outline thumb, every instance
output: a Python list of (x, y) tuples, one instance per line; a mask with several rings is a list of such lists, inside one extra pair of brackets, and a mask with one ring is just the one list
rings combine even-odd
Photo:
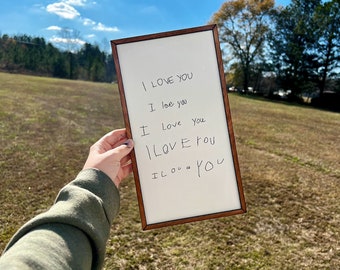
[(114, 155), (116, 160), (119, 161), (126, 156), (133, 150), (134, 144), (133, 140), (131, 139), (129, 139), (121, 145), (109, 151), (107, 151), (111, 154), (109, 155), (113, 154)]

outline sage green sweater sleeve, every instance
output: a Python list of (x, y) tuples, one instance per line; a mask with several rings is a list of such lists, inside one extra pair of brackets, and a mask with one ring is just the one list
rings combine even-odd
[(113, 219), (117, 215), (119, 208), (119, 192), (109, 177), (101, 171), (92, 169), (88, 169), (80, 172), (74, 181), (65, 186), (59, 193), (54, 204), (48, 211), (37, 216), (24, 225), (13, 237), (5, 249), (0, 261), (0, 269), (18, 269), (22, 270), (29, 269), (101, 269), (104, 261), (106, 243), (108, 238)]

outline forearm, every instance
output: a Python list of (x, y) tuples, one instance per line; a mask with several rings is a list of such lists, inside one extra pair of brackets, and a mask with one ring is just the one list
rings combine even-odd
[[(76, 179), (61, 190), (57, 198), (55, 203), (50, 210), (32, 219), (19, 230), (14, 236), (6, 248), (3, 256), (0, 260), (0, 266), (11, 263), (15, 261), (22, 264), (38, 263), (42, 266), (46, 264), (50, 265), (49, 269), (63, 269), (67, 268), (74, 269), (86, 267), (94, 269), (101, 268), (104, 259), (106, 242), (109, 236), (110, 229), (114, 216), (118, 213), (119, 205), (119, 193), (110, 178), (100, 171), (90, 169), (80, 172)], [(31, 253), (34, 247), (34, 255)]]
[[(50, 224), (45, 224), (37, 227), (16, 241), (14, 245), (4, 254), (0, 261), (0, 269), (18, 269), (22, 270), (35, 269), (91, 269), (93, 255), (92, 254), (92, 248), (88, 237), (79, 229), (69, 225), (54, 223)], [(76, 253), (76, 256), (71, 255)]]

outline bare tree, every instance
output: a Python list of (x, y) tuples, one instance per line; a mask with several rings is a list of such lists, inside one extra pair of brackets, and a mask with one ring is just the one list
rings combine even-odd
[(266, 34), (269, 30), (269, 17), (274, 8), (274, 0), (232, 0), (224, 3), (219, 10), (213, 16), (210, 23), (216, 23), (219, 29), (221, 44), (225, 44), (235, 58), (240, 61), (240, 65), (243, 75), (243, 87), (245, 91), (248, 91), (251, 70), (251, 66), (256, 60), (262, 56)]
[(85, 44), (85, 43), (81, 38), (80, 31), (71, 28), (65, 27), (59, 31), (58, 36), (58, 37), (54, 39), (54, 43), (57, 43), (60, 49), (64, 50), (68, 53), (69, 61), (69, 79), (73, 79), (74, 75), (73, 73), (74, 67), (73, 54), (80, 49), (81, 46)]

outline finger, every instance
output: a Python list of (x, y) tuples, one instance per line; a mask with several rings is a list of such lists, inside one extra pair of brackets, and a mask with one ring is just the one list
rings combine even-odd
[(103, 141), (109, 144), (113, 147), (115, 144), (121, 140), (126, 139), (127, 137), (126, 133), (126, 129), (124, 128), (122, 129), (120, 129), (114, 130), (108, 133), (102, 137)]
[(124, 137), (122, 138), (113, 145), (112, 144), (112, 148), (114, 148), (118, 147), (127, 143), (128, 139), (127, 137)]
[(127, 177), (127, 176), (131, 174), (133, 170), (132, 168), (132, 164), (128, 164), (128, 165), (121, 167), (119, 174), (118, 179), (117, 179), (119, 183), (117, 184), (120, 184), (122, 178), (123, 179)]
[(126, 134), (126, 129), (124, 128), (122, 129), (120, 129), (114, 130), (106, 134), (101, 138), (98, 140), (96, 144), (102, 145), (106, 150), (108, 150), (114, 147), (116, 143), (122, 140), (127, 139)]
[(120, 162), (121, 166), (124, 166), (130, 163), (131, 163), (131, 157), (129, 153), (128, 155), (122, 158)]
[(107, 151), (107, 155), (111, 155), (113, 156), (115, 161), (120, 161), (129, 154), (132, 150), (134, 146), (133, 140), (129, 139), (123, 144), (111, 150)]

